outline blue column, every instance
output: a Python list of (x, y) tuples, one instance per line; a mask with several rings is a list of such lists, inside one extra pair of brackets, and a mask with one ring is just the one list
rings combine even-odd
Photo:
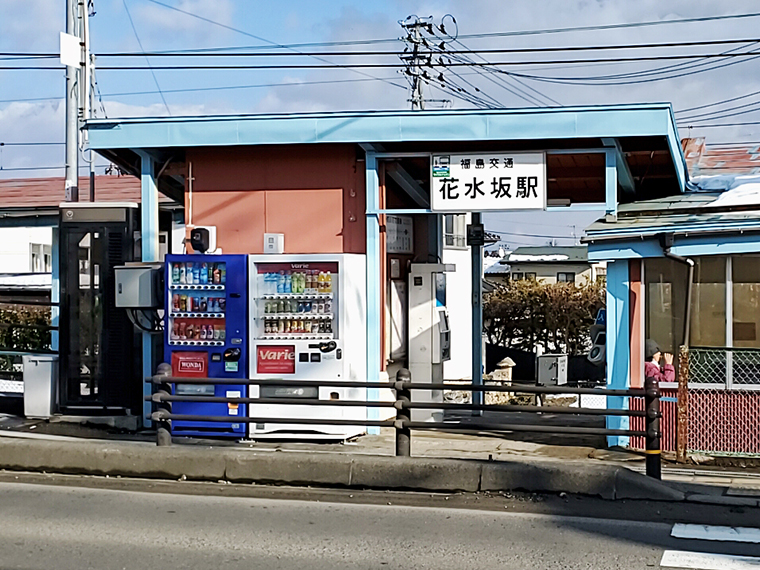
[(605, 148), (605, 175), (606, 201), (605, 211), (607, 216), (617, 216), (617, 167), (616, 150), (613, 148)]
[[(607, 269), (606, 321), (606, 329), (607, 387), (611, 389), (627, 389), (630, 385), (630, 326), (629, 322), (630, 306), (630, 289), (628, 260), (609, 261)], [(608, 429), (629, 429), (629, 417), (607, 416), (606, 425)], [(610, 409), (628, 409), (629, 403), (628, 398), (608, 396), (606, 406)], [(629, 446), (629, 437), (617, 436), (608, 436), (607, 440), (608, 446)]]
[[(141, 246), (142, 262), (154, 262), (159, 261), (159, 226), (158, 203), (158, 192), (155, 174), (155, 162), (149, 154), (140, 151), (141, 163)], [(155, 359), (157, 353), (155, 335), (148, 333), (142, 333), (142, 377), (146, 378), (153, 375), (156, 364)], [(143, 401), (143, 420), (145, 427), (149, 427), (151, 422), (145, 419), (151, 412), (151, 403)], [(152, 388), (149, 384), (143, 382), (143, 395), (150, 395)]]
[[(381, 318), (380, 269), (381, 265), (380, 252), (380, 233), (379, 214), (366, 214), (366, 305), (367, 323), (366, 346), (366, 373), (368, 382), (379, 382), (381, 334)], [(367, 150), (365, 167), (366, 181), (366, 207), (368, 211), (377, 211), (380, 207), (380, 192), (376, 158), (373, 152)], [(367, 401), (378, 401), (380, 397), (380, 390), (375, 388), (367, 390)], [(367, 420), (380, 419), (379, 408), (371, 408), (367, 408)], [(379, 435), (379, 428), (368, 428), (368, 434)]]

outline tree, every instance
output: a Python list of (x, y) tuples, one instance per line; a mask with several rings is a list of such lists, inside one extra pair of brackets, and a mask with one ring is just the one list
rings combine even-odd
[(572, 283), (546, 283), (533, 280), (508, 281), (484, 297), (484, 328), (490, 343), (521, 350), (534, 351), (536, 346), (541, 346), (545, 352), (558, 352), (573, 355), (585, 353), (590, 347), (589, 329), (594, 323), (597, 311), (604, 303), (605, 287), (598, 283), (587, 283), (580, 285)]

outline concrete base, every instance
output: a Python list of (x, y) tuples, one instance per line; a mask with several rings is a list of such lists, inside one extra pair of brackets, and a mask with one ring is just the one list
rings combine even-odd
[(220, 447), (173, 446), (160, 448), (148, 443), (86, 441), (80, 442), (1, 438), (0, 443), (0, 469), (130, 477), (234, 482), (347, 488), (449, 492), (505, 491), (512, 490), (547, 493), (567, 492), (612, 499), (641, 499), (667, 501), (685, 501), (686, 494), (666, 484), (619, 466), (551, 461), (488, 461), (423, 457), (404, 458), (374, 455), (300, 452), (278, 453), (249, 451)]
[(110, 416), (85, 416), (63, 415), (56, 415), (49, 418), (50, 423), (57, 422), (96, 426), (117, 429), (134, 432), (140, 427), (140, 417), (128, 415)]

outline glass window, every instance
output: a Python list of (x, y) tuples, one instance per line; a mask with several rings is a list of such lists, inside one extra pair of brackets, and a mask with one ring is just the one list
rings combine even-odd
[(678, 348), (683, 342), (686, 293), (688, 273), (686, 265), (667, 258), (644, 259), (645, 303), (646, 310), (645, 325), (646, 339), (652, 339), (657, 342), (663, 352), (678, 353)]
[(535, 281), (537, 278), (537, 274), (534, 272), (526, 272), (525, 275), (525, 279), (531, 281)]
[(559, 272), (561, 273), (557, 273), (557, 282), (563, 282), (574, 283), (575, 281), (575, 273), (573, 272)]
[(694, 276), (692, 294), (690, 332), (690, 346), (722, 347), (726, 345), (726, 258), (722, 256), (695, 258)]
[(52, 272), (52, 245), (34, 244), (30, 244), (30, 270), (34, 273), (48, 273)]
[(512, 273), (511, 276), (512, 280), (518, 281), (524, 279), (524, 273), (520, 272), (516, 272), (518, 273)]
[(733, 346), (744, 348), (760, 348), (760, 335), (758, 329), (760, 325), (760, 256), (748, 255), (744, 256), (733, 257), (732, 261), (733, 299)]
[(466, 218), (465, 214), (446, 214), (444, 217), (444, 247), (462, 248), (466, 248)]

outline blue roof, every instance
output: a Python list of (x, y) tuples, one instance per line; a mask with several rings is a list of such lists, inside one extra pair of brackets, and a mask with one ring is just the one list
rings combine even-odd
[(686, 180), (686, 170), (671, 104), (666, 103), (644, 104), (538, 108), (417, 111), (400, 110), (388, 111), (359, 111), (295, 114), (118, 118), (114, 119), (93, 119), (86, 122), (90, 147), (97, 151), (127, 149), (157, 149), (221, 146), (333, 143), (376, 143), (475, 141), (522, 141), (648, 137), (665, 137), (682, 191)]

